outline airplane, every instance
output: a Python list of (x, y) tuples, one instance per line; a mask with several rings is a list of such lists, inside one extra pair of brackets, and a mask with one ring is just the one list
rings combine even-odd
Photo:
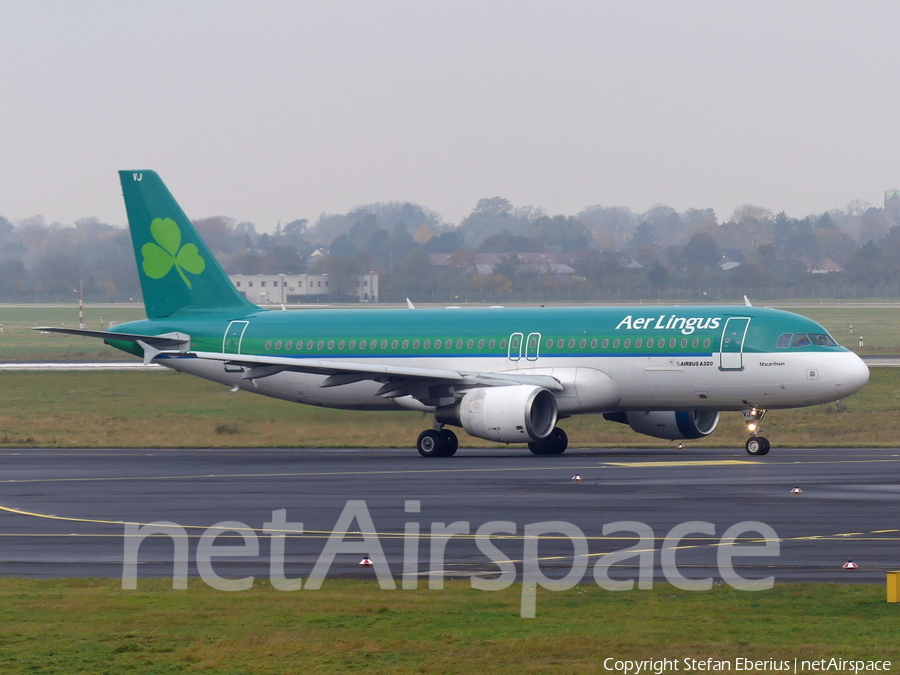
[(450, 457), (458, 450), (458, 438), (449, 427), (460, 427), (472, 436), (501, 443), (525, 443), (535, 455), (560, 455), (569, 443), (558, 422), (573, 415), (600, 414), (608, 421), (626, 424), (639, 434), (676, 441), (703, 438), (714, 432), (723, 411), (740, 411), (749, 434), (745, 449), (752, 456), (767, 455), (771, 446), (760, 425), (767, 410), (812, 406), (845, 398), (864, 388), (870, 371), (857, 355), (839, 345), (820, 324), (797, 314), (745, 304), (741, 306), (681, 306), (482, 308), (408, 309), (325, 309), (305, 311), (273, 311), (252, 304), (236, 289), (158, 175), (150, 170), (119, 171), (147, 317), (104, 331), (43, 327), (37, 330), (102, 338), (106, 344), (154, 363), (241, 390), (299, 403), (352, 410), (410, 410), (433, 414), (433, 426), (420, 433), (415, 447), (423, 457)]

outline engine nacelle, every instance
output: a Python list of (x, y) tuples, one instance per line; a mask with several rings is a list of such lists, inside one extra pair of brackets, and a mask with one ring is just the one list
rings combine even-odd
[(675, 440), (697, 439), (708, 436), (714, 431), (718, 423), (720, 415), (719, 411), (705, 410), (693, 411), (629, 411), (621, 413), (604, 414), (605, 419), (629, 424), (635, 432), (654, 437)]
[(555, 398), (550, 391), (541, 387), (521, 385), (473, 389), (467, 392), (459, 402), (453, 405), (437, 408), (435, 418), (439, 422), (463, 427), (470, 435), (487, 440), (508, 443), (528, 443), (546, 438), (555, 427), (557, 419), (557, 407)]

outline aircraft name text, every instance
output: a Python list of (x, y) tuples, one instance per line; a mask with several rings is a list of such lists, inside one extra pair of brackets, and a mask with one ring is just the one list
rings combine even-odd
[(669, 316), (663, 314), (656, 317), (642, 317), (634, 318), (632, 314), (627, 316), (616, 326), (616, 330), (622, 329), (633, 330), (678, 330), (685, 335), (689, 335), (698, 330), (714, 330), (720, 327), (721, 318), (699, 317), (680, 317), (673, 314)]

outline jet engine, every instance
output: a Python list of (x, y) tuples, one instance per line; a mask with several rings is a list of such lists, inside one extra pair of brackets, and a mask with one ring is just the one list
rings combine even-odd
[(718, 423), (720, 415), (719, 411), (705, 410), (693, 411), (632, 411), (603, 414), (606, 420), (629, 424), (635, 432), (654, 437), (673, 440), (696, 439), (707, 436), (714, 431)]
[(555, 398), (550, 391), (541, 387), (521, 385), (471, 389), (454, 405), (440, 407), (435, 410), (435, 419), (439, 422), (463, 427), (470, 435), (488, 440), (507, 443), (517, 442), (526, 443), (544, 439), (554, 430), (557, 419), (557, 407)]

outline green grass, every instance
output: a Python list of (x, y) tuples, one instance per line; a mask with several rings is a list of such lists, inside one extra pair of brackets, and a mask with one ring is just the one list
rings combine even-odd
[[(131, 357), (105, 345), (100, 340), (56, 334), (41, 334), (31, 329), (37, 326), (62, 326), (78, 328), (78, 307), (74, 304), (69, 307), (31, 305), (27, 306), (0, 305), (0, 323), (4, 327), (0, 337), (0, 362), (31, 361), (94, 361), (127, 360)], [(85, 322), (88, 328), (94, 330), (108, 329), (111, 321), (121, 323), (145, 318), (143, 306), (129, 306), (111, 305), (107, 306), (86, 306), (84, 312)]]
[[(231, 393), (227, 387), (186, 375), (168, 372), (0, 372), (0, 446), (134, 447), (413, 447), (419, 431), (430, 426), (430, 420), (415, 412), (375, 412), (334, 410), (291, 403), (244, 392)], [(776, 446), (899, 446), (900, 438), (896, 412), (900, 407), (900, 368), (874, 368), (867, 388), (840, 403), (793, 410), (771, 411), (763, 422), (768, 436)], [(573, 447), (673, 447), (671, 442), (638, 435), (627, 426), (606, 421), (597, 415), (573, 417), (562, 422)], [(742, 447), (746, 436), (739, 413), (725, 412), (714, 435), (688, 444), (693, 447)], [(463, 447), (502, 447), (467, 435), (457, 429)]]
[[(900, 309), (868, 308), (818, 308), (810, 307), (790, 310), (808, 317), (822, 324), (840, 344), (862, 355), (900, 355)], [(859, 348), (859, 337), (864, 337), (864, 346)]]
[(46, 580), (1, 579), (0, 584), (0, 670), (4, 673), (261, 673), (555, 673), (603, 673), (603, 659), (717, 658), (786, 659), (888, 659), (897, 662), (900, 606), (887, 604), (882, 586), (814, 584), (786, 585), (755, 593), (736, 591), (726, 586), (692, 594), (659, 584), (652, 591), (609, 592), (587, 584), (562, 593), (539, 590), (536, 619), (519, 618), (519, 584), (497, 593), (472, 590), (467, 582), (447, 582), (445, 590), (383, 591), (369, 580), (327, 580), (322, 590), (284, 593), (259, 582), (250, 591), (227, 593), (214, 590), (194, 580), (186, 591), (172, 591), (170, 580), (139, 580), (138, 591), (122, 591), (115, 580)]

